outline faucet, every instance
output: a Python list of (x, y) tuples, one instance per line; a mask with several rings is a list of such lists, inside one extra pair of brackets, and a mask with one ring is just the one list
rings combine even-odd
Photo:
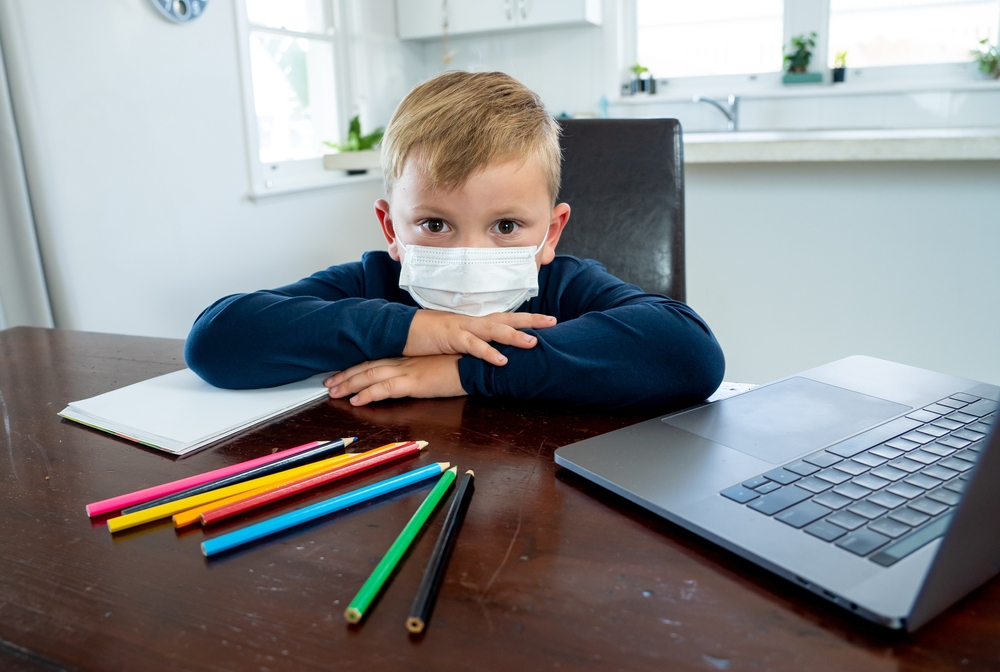
[(727, 131), (738, 131), (738, 124), (739, 96), (735, 95), (729, 95), (727, 105), (725, 105), (717, 99), (696, 95), (692, 102), (697, 103), (702, 102), (710, 104), (720, 110), (727, 117)]

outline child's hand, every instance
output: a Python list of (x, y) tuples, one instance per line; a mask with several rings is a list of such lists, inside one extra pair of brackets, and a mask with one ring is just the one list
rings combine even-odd
[(354, 407), (389, 398), (413, 397), (424, 398), (462, 396), (467, 394), (461, 385), (457, 362), (462, 355), (448, 354), (416, 357), (407, 357), (369, 361), (339, 372), (325, 381), (330, 398), (341, 398), (352, 395), (350, 402)]
[(472, 317), (439, 311), (421, 309), (416, 312), (410, 326), (407, 341), (402, 354), (408, 357), (414, 357), (443, 354), (469, 354), (497, 366), (505, 365), (508, 359), (488, 343), (492, 342), (528, 349), (536, 346), (537, 338), (518, 330), (527, 328), (538, 329), (554, 326), (557, 322), (554, 317), (529, 313), (495, 313), (482, 317)]

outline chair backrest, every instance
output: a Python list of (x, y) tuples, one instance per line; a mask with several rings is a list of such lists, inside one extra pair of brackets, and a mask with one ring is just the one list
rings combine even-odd
[(665, 294), (677, 300), (685, 301), (684, 195), (682, 135), (679, 121), (672, 119), (572, 119), (559, 121), (563, 130), (561, 142), (564, 153), (559, 201), (568, 203), (572, 209), (569, 223), (558, 246), (558, 252), (599, 261), (614, 275), (649, 292)]

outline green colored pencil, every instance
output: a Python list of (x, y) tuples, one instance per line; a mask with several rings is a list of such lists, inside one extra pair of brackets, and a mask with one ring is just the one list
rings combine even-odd
[(344, 612), (348, 623), (358, 623), (363, 617), (366, 610), (380, 591), (388, 578), (419, 532), (426, 523), (456, 478), (457, 466), (444, 472), (437, 483), (403, 529)]

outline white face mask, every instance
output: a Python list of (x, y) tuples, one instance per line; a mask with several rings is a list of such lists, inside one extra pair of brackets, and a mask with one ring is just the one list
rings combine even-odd
[(411, 245), (405, 246), (397, 237), (397, 243), (404, 252), (399, 282), (400, 288), (408, 291), (418, 305), (427, 309), (444, 311), (479, 317), (493, 313), (511, 311), (538, 294), (538, 271), (535, 258), (546, 242), (532, 247), (476, 248), (448, 248)]

